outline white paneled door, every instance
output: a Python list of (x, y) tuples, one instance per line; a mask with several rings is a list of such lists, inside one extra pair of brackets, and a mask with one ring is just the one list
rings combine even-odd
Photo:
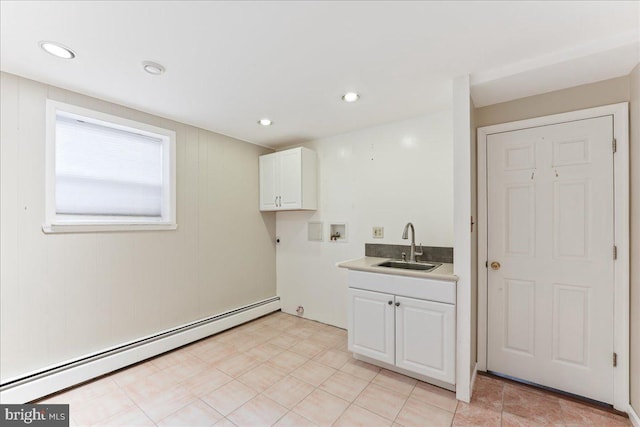
[(487, 366), (488, 370), (608, 403), (613, 401), (614, 238), (613, 125), (612, 115), (489, 135), (487, 139), (488, 291)]

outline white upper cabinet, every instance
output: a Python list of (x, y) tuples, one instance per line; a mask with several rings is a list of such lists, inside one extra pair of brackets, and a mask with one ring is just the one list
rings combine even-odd
[(316, 167), (316, 153), (308, 148), (300, 147), (261, 156), (259, 160), (260, 174), (260, 210), (265, 211), (292, 210), (315, 210), (317, 206)]

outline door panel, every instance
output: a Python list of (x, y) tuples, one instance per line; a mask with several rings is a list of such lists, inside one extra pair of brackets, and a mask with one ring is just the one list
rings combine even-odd
[(348, 350), (391, 364), (395, 363), (394, 318), (394, 295), (349, 288), (348, 293), (349, 300), (348, 319)]
[(489, 370), (608, 403), (613, 401), (613, 297), (614, 283), (612, 250), (613, 246), (613, 155), (612, 150), (613, 120), (610, 115), (596, 118), (489, 135), (487, 141), (487, 200), (488, 260), (501, 263), (499, 270), (488, 268), (488, 343), (487, 366)]
[(589, 260), (589, 237), (590, 233), (589, 206), (590, 183), (588, 179), (583, 180), (554, 182), (553, 203), (554, 225), (553, 241), (554, 259)]
[(581, 286), (573, 286), (554, 283), (554, 298), (553, 302), (554, 308), (553, 353), (553, 360), (588, 367), (588, 339), (590, 335), (589, 326), (589, 318), (590, 292), (588, 288)]
[(506, 185), (506, 210), (505, 214), (506, 218), (505, 243), (506, 252), (512, 255), (521, 255), (532, 256), (535, 250), (535, 186), (531, 184)]
[(504, 318), (503, 322), (504, 334), (504, 347), (509, 350), (526, 354), (530, 356), (534, 356), (535, 334), (535, 281), (530, 281), (506, 279), (504, 283)]

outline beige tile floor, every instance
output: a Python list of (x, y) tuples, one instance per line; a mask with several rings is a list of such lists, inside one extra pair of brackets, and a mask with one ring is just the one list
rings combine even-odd
[(425, 426), (630, 426), (625, 418), (527, 387), (484, 376), (478, 376), (471, 404), (457, 403), (453, 393), (354, 359), (347, 351), (346, 334), (344, 330), (278, 312), (150, 360), (44, 399), (36, 403), (70, 403), (71, 426), (252, 426)]

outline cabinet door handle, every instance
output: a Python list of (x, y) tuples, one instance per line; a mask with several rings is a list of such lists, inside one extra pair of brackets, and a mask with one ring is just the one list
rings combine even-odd
[(392, 300), (388, 301), (388, 305), (392, 305), (394, 303), (391, 301)]
[(281, 208), (282, 205), (281, 200), (281, 196), (278, 196), (279, 201), (279, 205)]
[(274, 202), (274, 203), (277, 208), (278, 204), (278, 196), (276, 196)]
[(400, 302), (396, 302), (395, 305), (397, 307), (401, 306), (400, 305)]

